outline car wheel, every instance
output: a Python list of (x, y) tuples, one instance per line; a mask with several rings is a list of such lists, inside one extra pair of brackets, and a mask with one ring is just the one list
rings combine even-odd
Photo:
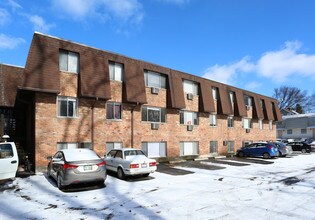
[(270, 154), (268, 153), (264, 153), (263, 156), (264, 159), (269, 159), (270, 158)]
[(62, 180), (60, 175), (57, 175), (57, 186), (60, 190), (64, 189), (64, 186), (62, 184)]
[(150, 173), (145, 173), (147, 174), (143, 174), (143, 177), (148, 177)]
[(301, 148), (301, 153), (306, 153), (306, 149), (304, 147), (302, 150)]
[(122, 168), (119, 167), (117, 171), (118, 178), (121, 179), (125, 179), (125, 175), (122, 169)]
[(245, 157), (244, 152), (240, 151), (241, 152), (238, 152), (237, 156), (240, 157), (244, 157), (244, 155)]

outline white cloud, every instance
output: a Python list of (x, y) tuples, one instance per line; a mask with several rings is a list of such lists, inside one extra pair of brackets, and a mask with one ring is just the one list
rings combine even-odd
[(23, 7), (20, 5), (16, 2), (12, 0), (8, 0), (8, 3), (15, 12), (16, 9), (20, 9)]
[(177, 5), (184, 5), (190, 3), (191, 0), (158, 0), (156, 1), (163, 2)]
[(250, 61), (249, 63), (249, 57), (245, 57), (240, 60), (240, 61), (227, 65), (223, 65), (221, 66), (217, 65), (217, 64), (211, 67), (207, 68), (204, 72), (202, 77), (227, 84), (235, 84), (232, 82), (236, 79), (237, 73), (247, 73), (252, 71), (256, 68), (255, 67)]
[(53, 24), (49, 24), (45, 22), (45, 20), (41, 17), (37, 15), (30, 15), (32, 16), (28, 16), (29, 20), (33, 25), (35, 31), (37, 31), (45, 33), (49, 32), (50, 28), (54, 26)]
[(0, 26), (2, 26), (6, 24), (7, 24), (10, 19), (10, 14), (4, 9), (0, 8)]
[(285, 47), (283, 49), (276, 51), (271, 51), (266, 53), (258, 60), (257, 65), (257, 73), (262, 76), (270, 78), (278, 82), (282, 82), (286, 81), (289, 77), (294, 76), (304, 76), (315, 77), (315, 67), (314, 69), (315, 61), (315, 55), (310, 55), (299, 53), (302, 44), (297, 41), (290, 41), (285, 43)]
[(95, 17), (100, 18), (100, 17), (104, 20), (116, 18), (120, 20), (129, 22), (134, 23), (140, 23), (142, 20), (144, 15), (143, 10), (141, 3), (137, 0), (52, 0), (53, 8), (59, 11), (62, 11), (67, 14), (72, 18), (76, 20), (84, 20), (89, 17)]
[(4, 34), (0, 34), (0, 49), (13, 49), (17, 47), (19, 45), (26, 42), (23, 38), (17, 38), (8, 36)]

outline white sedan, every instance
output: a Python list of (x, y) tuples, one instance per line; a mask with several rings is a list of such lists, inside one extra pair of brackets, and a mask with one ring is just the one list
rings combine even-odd
[(140, 175), (147, 176), (151, 173), (155, 172), (157, 168), (157, 164), (156, 160), (147, 158), (143, 152), (139, 149), (127, 148), (121, 148), (119, 149), (114, 149), (110, 151), (105, 157), (106, 165), (107, 170), (117, 172), (118, 178), (123, 179), (128, 175), (132, 176), (135, 175)]

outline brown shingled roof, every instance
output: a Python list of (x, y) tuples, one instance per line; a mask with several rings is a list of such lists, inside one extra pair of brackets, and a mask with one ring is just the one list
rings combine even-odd
[(4, 64), (0, 64), (0, 106), (3, 107), (14, 107), (17, 93), (18, 85), (19, 87), (21, 83), (22, 73), (24, 69), (24, 68), (20, 67), (12, 66)]

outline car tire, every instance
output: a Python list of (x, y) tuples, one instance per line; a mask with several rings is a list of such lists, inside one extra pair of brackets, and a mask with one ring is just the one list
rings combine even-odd
[(57, 177), (57, 185), (58, 189), (63, 190), (64, 188), (64, 186), (62, 184), (62, 180), (60, 174), (58, 174)]
[(240, 157), (244, 157), (245, 156), (244, 152), (240, 151), (241, 152), (238, 152), (237, 156)]
[(119, 167), (117, 170), (117, 174), (118, 178), (124, 180), (126, 177), (122, 169), (122, 168)]
[(263, 158), (265, 159), (269, 159), (270, 158), (270, 154), (266, 152), (263, 154)]
[(147, 177), (151, 174), (149, 173), (145, 173), (147, 174), (143, 174), (143, 177)]
[(306, 149), (304, 147), (302, 150), (301, 148), (301, 153), (306, 153)]

